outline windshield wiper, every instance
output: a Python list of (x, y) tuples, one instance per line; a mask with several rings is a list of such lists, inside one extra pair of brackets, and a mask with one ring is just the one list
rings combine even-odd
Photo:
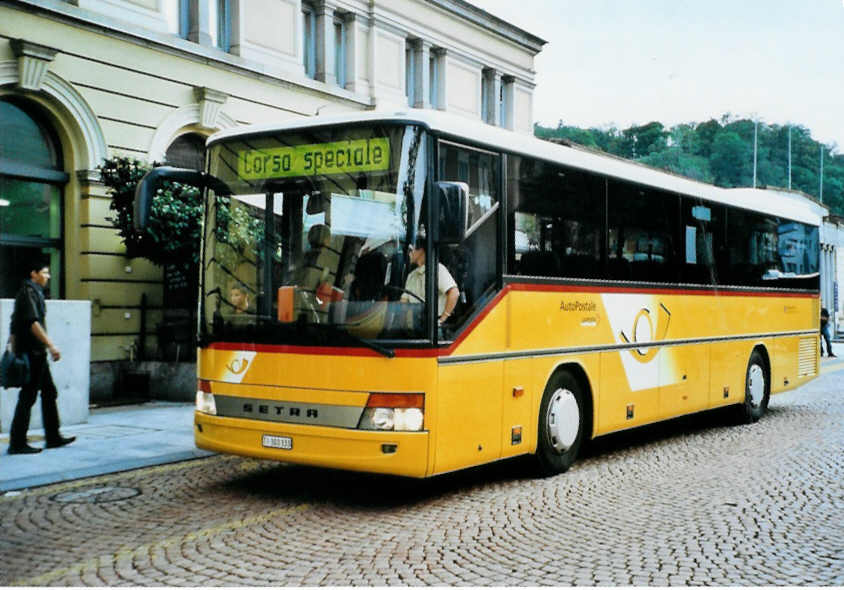
[(346, 336), (355, 342), (363, 345), (371, 349), (388, 358), (395, 358), (395, 351), (370, 340), (357, 336), (344, 329), (345, 325), (341, 324), (319, 324), (309, 323), (308, 326), (323, 328), (328, 328), (335, 332)]

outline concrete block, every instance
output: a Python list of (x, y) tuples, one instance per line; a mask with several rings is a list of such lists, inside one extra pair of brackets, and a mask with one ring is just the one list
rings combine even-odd
[[(91, 353), (91, 301), (47, 300), (47, 333), (62, 353), (62, 360), (50, 364), (52, 374), (58, 393), (58, 408), (62, 426), (87, 422), (89, 414), (90, 359)], [(18, 396), (19, 389), (0, 388), (0, 432), (9, 432)], [(14, 299), (0, 299), (0, 340), (4, 351), (9, 336), (11, 316), (14, 306)], [(40, 398), (33, 407), (30, 429), (42, 429)]]

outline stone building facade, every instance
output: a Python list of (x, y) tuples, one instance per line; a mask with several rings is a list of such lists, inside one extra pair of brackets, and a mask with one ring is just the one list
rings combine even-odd
[(140, 340), (148, 350), (156, 349), (155, 327), (162, 321), (163, 270), (140, 258), (130, 258), (109, 220), (109, 199), (97, 170), (105, 158), (118, 156), (183, 165), (202, 161), (203, 139), (218, 129), (350, 110), (426, 108), (445, 110), (485, 123), (532, 134), (533, 113), (534, 59), (546, 42), (461, 0), (0, 0), (0, 297), (12, 297), (19, 281), (15, 269), (33, 253), (49, 253), (53, 277), (51, 297), (91, 301), (92, 388), (113, 388), (110, 366), (135, 354)]

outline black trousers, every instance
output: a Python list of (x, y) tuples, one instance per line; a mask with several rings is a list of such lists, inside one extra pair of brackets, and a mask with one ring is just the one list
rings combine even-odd
[(45, 352), (29, 353), (31, 377), (30, 383), (22, 388), (19, 395), (10, 432), (10, 448), (20, 448), (27, 444), (26, 434), (29, 426), (31, 411), (40, 390), (41, 399), (42, 420), (47, 443), (57, 442), (60, 436), (59, 431), (59, 419), (57, 405), (57, 391), (51, 375)]

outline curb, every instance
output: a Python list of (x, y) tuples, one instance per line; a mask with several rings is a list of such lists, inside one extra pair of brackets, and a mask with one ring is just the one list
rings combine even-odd
[(160, 465), (204, 458), (215, 455), (216, 453), (196, 449), (185, 451), (181, 451), (155, 457), (122, 460), (111, 463), (96, 465), (88, 467), (63, 471), (8, 480), (0, 482), (0, 492), (4, 492), (36, 487), (78, 479), (109, 474), (152, 466)]

